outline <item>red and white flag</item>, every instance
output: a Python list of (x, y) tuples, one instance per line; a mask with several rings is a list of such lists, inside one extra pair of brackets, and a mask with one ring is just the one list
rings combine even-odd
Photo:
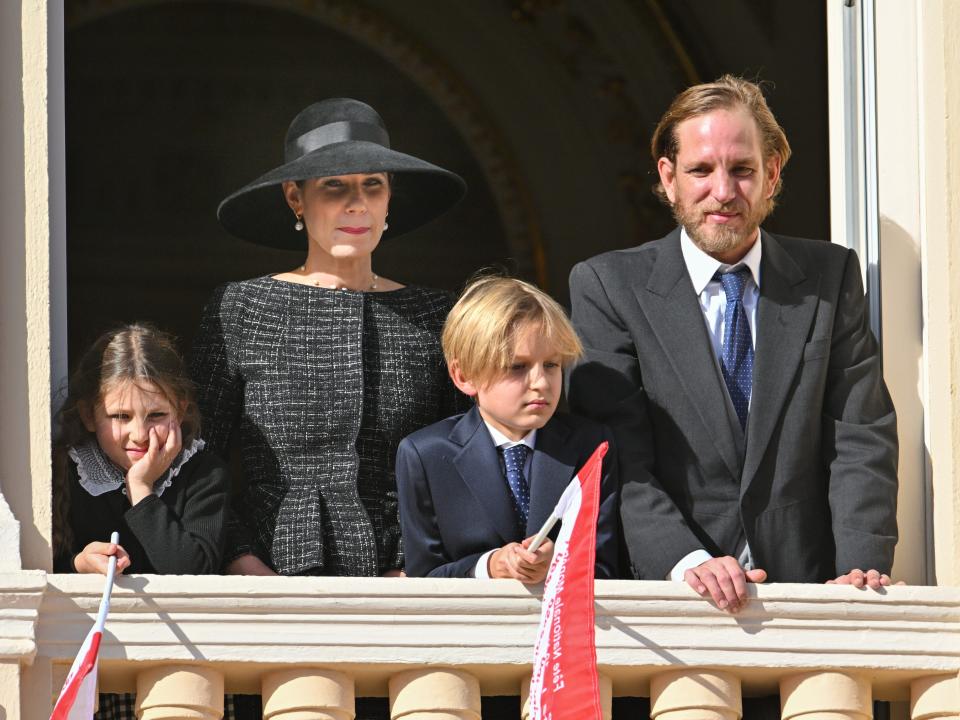
[[(112, 556), (109, 561), (105, 585), (96, 621), (86, 637), (71, 667), (49, 720), (92, 720), (96, 707), (97, 658), (106, 618), (109, 611), (110, 599), (114, 581), (117, 560), (116, 556)], [(113, 532), (111, 543), (118, 543), (118, 534)]]
[(604, 442), (597, 449), (565, 490), (552, 515), (563, 522), (555, 545), (553, 557), (544, 588), (541, 619), (535, 648), (532, 679), (529, 692), (530, 720), (602, 720), (597, 671), (594, 620), (594, 579), (596, 535), (602, 461), (609, 444)]

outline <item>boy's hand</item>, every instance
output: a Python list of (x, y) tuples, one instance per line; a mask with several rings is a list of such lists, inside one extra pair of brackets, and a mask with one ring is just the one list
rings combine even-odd
[(544, 580), (552, 558), (554, 546), (552, 541), (548, 540), (544, 541), (536, 551), (530, 552), (527, 548), (532, 540), (532, 536), (527, 538), (521, 543), (509, 543), (493, 553), (488, 562), (488, 573), (491, 578), (510, 578), (518, 580), (526, 584), (536, 584)]
[(152, 427), (149, 432), (149, 446), (146, 454), (131, 466), (127, 472), (126, 479), (128, 498), (133, 506), (152, 493), (154, 484), (169, 467), (182, 448), (182, 436), (179, 422), (171, 419), (163, 436), (158, 428)]
[(75, 569), (80, 573), (92, 573), (107, 574), (109, 558), (113, 555), (117, 555), (117, 572), (121, 572), (131, 565), (128, 553), (118, 544), (107, 542), (90, 542), (73, 560)]

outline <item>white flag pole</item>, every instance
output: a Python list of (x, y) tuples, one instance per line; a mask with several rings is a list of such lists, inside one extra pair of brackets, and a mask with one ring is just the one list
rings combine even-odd
[[(110, 601), (117, 565), (117, 555), (109, 556), (104, 589), (95, 623), (86, 636), (72, 665), (50, 716), (51, 720), (88, 720), (93, 717), (96, 700), (96, 680), (99, 649), (106, 618), (109, 611)], [(117, 544), (119, 540), (119, 533), (113, 532), (110, 539), (110, 543)]]
[[(95, 624), (93, 628), (94, 632), (102, 632), (104, 627), (106, 618), (109, 611), (111, 596), (116, 572), (117, 560), (117, 555), (115, 554), (109, 557), (105, 584)], [(111, 534), (110, 542), (117, 545), (119, 541), (119, 533), (115, 531)]]
[(538, 532), (534, 537), (527, 549), (529, 552), (535, 552), (542, 543), (559, 519), (559, 517), (555, 514), (551, 514)]
[(553, 528), (563, 515), (569, 503), (571, 495), (579, 490), (580, 482), (577, 476), (575, 476), (564, 491), (551, 514), (538, 532), (534, 537), (527, 549), (528, 551), (533, 552), (539, 547)]

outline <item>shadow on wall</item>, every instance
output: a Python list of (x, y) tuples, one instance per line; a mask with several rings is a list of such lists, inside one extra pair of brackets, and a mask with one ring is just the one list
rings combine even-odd
[[(922, 296), (921, 259), (916, 239), (905, 229), (886, 217), (881, 217), (881, 298), (884, 376), (898, 415), (899, 461), (898, 527), (900, 535), (895, 555), (894, 578), (912, 584), (936, 584), (933, 550), (933, 494), (931, 458), (927, 454), (923, 431), (924, 407), (920, 393), (923, 359), (922, 318), (915, 313), (916, 304), (913, 300)], [(904, 297), (910, 298), (909, 302), (900, 302)]]

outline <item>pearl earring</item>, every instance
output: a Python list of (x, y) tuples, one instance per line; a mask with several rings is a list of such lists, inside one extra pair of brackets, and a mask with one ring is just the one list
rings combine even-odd
[(389, 228), (389, 224), (386, 222), (384, 222), (383, 227), (383, 231), (385, 231)]
[(303, 224), (301, 215), (297, 214), (296, 217), (296, 221), (294, 227), (296, 231), (303, 231), (304, 227), (304, 222)]

